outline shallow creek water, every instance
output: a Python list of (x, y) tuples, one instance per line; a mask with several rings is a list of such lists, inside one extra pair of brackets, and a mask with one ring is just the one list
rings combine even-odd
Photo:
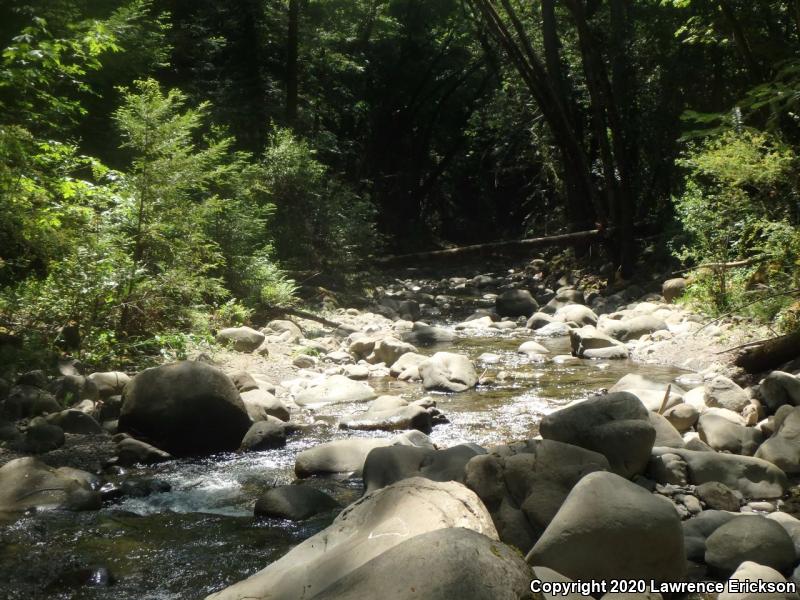
[[(154, 477), (170, 483), (172, 490), (142, 498), (129, 498), (95, 512), (79, 513), (43, 512), (0, 522), (0, 599), (28, 599), (195, 600), (253, 574), (329, 524), (333, 514), (301, 523), (253, 519), (252, 508), (259, 493), (271, 485), (292, 483), (295, 455), (305, 449), (325, 441), (355, 436), (392, 436), (387, 432), (350, 432), (337, 429), (337, 418), (364, 408), (354, 404), (321, 408), (316, 415), (331, 426), (317, 427), (292, 438), (284, 449), (240, 455), (221, 455), (199, 460), (179, 460), (145, 469), (132, 469), (129, 475)], [(549, 360), (538, 364), (515, 352), (524, 338), (501, 335), (461, 338), (448, 346), (424, 350), (450, 350), (469, 354), (489, 376), (502, 370), (519, 375), (515, 378), (456, 395), (431, 394), (451, 423), (435, 427), (431, 437), (441, 448), (468, 441), (487, 446), (535, 436), (542, 416), (595, 390), (611, 387), (622, 376), (633, 371), (667, 383), (674, 380), (682, 371), (624, 361)], [(360, 479), (314, 479), (307, 482), (334, 495), (344, 506), (362, 495)], [(101, 565), (109, 569), (117, 581), (110, 587), (80, 587), (65, 573)], [(424, 396), (421, 385), (373, 378), (369, 383), (379, 391), (414, 399)], [(568, 339), (539, 340), (551, 350), (551, 357), (569, 354)], [(499, 361), (488, 365), (477, 358), (487, 352), (499, 355)]]

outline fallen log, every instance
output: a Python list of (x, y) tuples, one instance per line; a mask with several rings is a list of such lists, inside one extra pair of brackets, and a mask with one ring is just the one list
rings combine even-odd
[(774, 369), (800, 356), (800, 331), (767, 340), (759, 345), (748, 347), (734, 359), (734, 364), (752, 374), (757, 374)]
[(317, 322), (327, 327), (337, 328), (341, 326), (341, 323), (335, 322), (310, 312), (291, 307), (271, 307), (270, 311), (270, 315), (275, 316), (284, 316), (289, 315), (308, 320)]
[(709, 269), (717, 271), (720, 271), (749, 266), (765, 262), (772, 257), (769, 255), (763, 255), (746, 259), (728, 262), (707, 263), (691, 267), (674, 272), (673, 275), (677, 276), (683, 274), (693, 271), (704, 269)]
[(554, 246), (566, 246), (578, 243), (584, 243), (604, 239), (610, 235), (610, 230), (591, 230), (551, 236), (480, 244), (433, 251), (378, 257), (372, 259), (373, 263), (381, 265), (394, 265), (417, 261), (441, 260), (451, 258), (455, 259), (473, 255), (479, 256), (484, 255), (499, 254), (517, 251), (523, 251), (532, 248)]

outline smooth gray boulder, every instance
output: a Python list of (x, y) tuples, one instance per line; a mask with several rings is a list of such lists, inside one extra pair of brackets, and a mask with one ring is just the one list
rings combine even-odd
[(629, 354), (628, 348), (622, 343), (603, 333), (593, 326), (585, 326), (579, 329), (573, 329), (569, 331), (570, 342), (573, 355), (580, 358), (599, 359), (623, 359), (628, 358)]
[(708, 509), (735, 512), (739, 512), (740, 508), (740, 502), (738, 497), (728, 486), (716, 481), (710, 481), (696, 486), (695, 492), (698, 498), (705, 504)]
[(648, 417), (656, 432), (656, 437), (654, 442), (654, 446), (683, 448), (685, 445), (685, 441), (681, 435), (665, 417), (656, 412), (650, 411)]
[(254, 509), (255, 517), (277, 518), (297, 521), (306, 520), (318, 514), (327, 512), (341, 507), (334, 499), (324, 492), (308, 486), (300, 485), (285, 485), (269, 489), (257, 499)]
[(800, 407), (794, 407), (785, 404), (778, 411), (775, 417), (776, 432), (760, 446), (754, 456), (774, 464), (788, 474), (794, 475), (800, 473)]
[(533, 595), (528, 591), (531, 578), (531, 570), (518, 553), (488, 537), (466, 528), (446, 528), (415, 536), (390, 549), (353, 571), (319, 594), (313, 596), (310, 600), (363, 600), (369, 598), (389, 598), (393, 600), (450, 600), (454, 598), (461, 600), (514, 600), (533, 599)]
[(550, 440), (529, 440), (495, 448), (490, 453), (472, 458), (466, 465), (466, 485), (476, 492), (489, 510), (502, 541), (515, 546), (524, 552), (529, 551), (556, 514), (574, 485), (590, 472), (609, 470), (608, 460), (601, 454), (572, 445)]
[(268, 420), (269, 416), (285, 421), (290, 420), (290, 412), (288, 408), (284, 403), (269, 392), (259, 388), (241, 392), (241, 398), (248, 414), (251, 420), (255, 422)]
[(55, 469), (30, 456), (13, 460), (0, 467), (0, 512), (20, 512), (32, 509), (52, 509), (78, 511), (99, 509), (101, 505), (101, 497), (99, 491), (99, 481), (90, 473), (66, 467)]
[[(774, 569), (751, 561), (747, 561), (742, 563), (726, 584), (726, 590), (718, 595), (718, 600), (798, 600), (798, 594), (789, 590), (787, 586), (787, 580), (778, 572)], [(765, 592), (757, 589), (754, 591), (737, 589), (745, 585), (772, 583), (784, 587), (786, 591)]]
[(377, 341), (374, 346), (372, 352), (365, 359), (371, 364), (384, 363), (387, 367), (391, 367), (401, 356), (409, 352), (416, 353), (417, 349), (414, 345), (391, 337), (387, 337)]
[(674, 278), (665, 281), (662, 286), (662, 295), (666, 303), (672, 303), (681, 296), (682, 296), (685, 291), (687, 284), (687, 280), (684, 278)]
[(553, 519), (526, 558), (528, 564), (545, 566), (575, 580), (643, 579), (659, 581), (680, 581), (686, 576), (686, 563), (683, 532), (680, 519), (672, 503), (615, 474), (606, 472), (594, 472), (583, 477), (574, 487)]
[[(678, 448), (654, 448), (651, 462), (648, 466), (647, 476), (660, 483), (672, 483), (680, 485), (690, 484), (697, 485), (712, 481), (720, 482), (732, 489), (740, 492), (748, 499), (770, 499), (782, 497), (788, 485), (786, 474), (773, 464), (759, 458), (712, 452), (696, 451)], [(682, 472), (683, 481), (668, 480), (664, 474)]]
[(45, 418), (48, 422), (61, 428), (65, 433), (91, 435), (92, 434), (103, 434), (104, 430), (94, 417), (80, 410), (74, 409), (68, 409), (63, 411), (49, 415)]
[(297, 395), (295, 402), (301, 406), (322, 406), (328, 404), (338, 404), (356, 402), (366, 402), (374, 399), (378, 396), (373, 389), (367, 384), (352, 380), (342, 375), (333, 375), (320, 384), (309, 388)]
[(768, 520), (769, 519), (779, 523), (784, 528), (791, 538), (795, 547), (795, 551), (798, 558), (798, 562), (800, 562), (800, 519), (797, 518), (784, 512), (777, 511), (767, 515)]
[(529, 329), (539, 329), (554, 322), (555, 321), (554, 317), (550, 315), (543, 312), (536, 312), (530, 317), (526, 323), (526, 327)]
[(133, 378), (125, 388), (118, 430), (153, 444), (175, 456), (200, 455), (237, 449), (251, 422), (239, 393), (230, 378), (220, 370), (205, 363), (185, 361), (144, 370)]
[(379, 447), (370, 451), (365, 461), (363, 471), (363, 480), (366, 493), (385, 487), (403, 479), (414, 477), (423, 477), (436, 481), (449, 481), (464, 482), (466, 465), (473, 457), (485, 453), (484, 448), (471, 444), (464, 444), (441, 450), (431, 448), (400, 445)]
[(418, 346), (423, 346), (423, 347), (452, 342), (455, 338), (455, 334), (448, 330), (440, 327), (430, 326), (421, 322), (415, 322), (412, 327), (411, 331), (406, 331), (401, 334), (402, 341)]
[(37, 417), (32, 419), (25, 433), (24, 440), (24, 450), (29, 453), (40, 454), (54, 450), (61, 447), (65, 444), (65, 433), (60, 427), (47, 421), (42, 417)]
[(602, 317), (598, 322), (598, 329), (605, 334), (613, 338), (622, 342), (637, 340), (644, 335), (651, 334), (656, 331), (667, 330), (667, 324), (661, 319), (652, 315), (641, 315), (619, 320)]
[(608, 460), (612, 471), (627, 478), (643, 473), (648, 463), (657, 432), (649, 420), (649, 413), (639, 399), (627, 392), (619, 392), (596, 397), (554, 412), (544, 417), (540, 424), (540, 432), (543, 438), (574, 445), (603, 454)]
[(800, 406), (800, 378), (796, 377), (792, 374), (780, 371), (773, 371), (762, 380), (759, 386), (758, 393), (771, 415), (775, 413), (783, 405)]
[(706, 541), (710, 535), (720, 527), (725, 524), (736, 518), (738, 516), (722, 510), (709, 509), (702, 512), (695, 517), (685, 521), (682, 524), (684, 536), (684, 543), (687, 560), (699, 563), (705, 562)]
[(753, 456), (763, 440), (763, 435), (759, 429), (745, 427), (731, 422), (723, 417), (712, 414), (704, 414), (699, 417), (697, 428), (700, 435), (700, 439), (718, 452), (728, 452), (748, 456)]
[(568, 323), (572, 322), (580, 326), (596, 326), (598, 321), (598, 317), (591, 308), (580, 304), (570, 304), (557, 309), (554, 315), (554, 319), (561, 322)]
[(298, 454), (295, 460), (295, 473), (300, 477), (307, 477), (313, 475), (338, 474), (353, 474), (357, 476), (361, 475), (367, 456), (373, 449), (397, 444), (433, 448), (433, 444), (428, 436), (418, 431), (412, 431), (390, 438), (355, 438), (324, 443), (303, 451)]
[(7, 396), (0, 406), (0, 416), (9, 420), (18, 420), (24, 418), (29, 418), (61, 411), (63, 408), (52, 394), (38, 387), (29, 385), (15, 385), (10, 390)]
[(682, 403), (684, 404), (678, 404), (668, 409), (663, 413), (665, 418), (682, 434), (692, 429), (698, 421), (700, 414), (698, 410), (693, 405)]
[(522, 316), (529, 319), (538, 309), (539, 305), (528, 290), (508, 290), (499, 295), (496, 299), (496, 310), (497, 314), (503, 317), (518, 317)]
[(227, 328), (218, 332), (216, 339), (218, 343), (231, 345), (234, 350), (241, 352), (252, 352), (259, 348), (264, 341), (266, 336), (264, 334), (249, 327), (243, 326), (241, 327)]
[(117, 463), (121, 466), (132, 466), (136, 464), (154, 464), (168, 461), (173, 459), (172, 455), (156, 447), (131, 437), (126, 436), (117, 443)]
[(797, 561), (794, 545), (792, 539), (783, 527), (775, 521), (759, 515), (741, 516), (717, 528), (706, 541), (705, 563), (722, 573), (733, 573), (743, 562), (750, 561), (773, 568), (780, 572), (784, 572), (794, 567)]
[(705, 383), (704, 387), (705, 391), (704, 396), (705, 403), (708, 407), (715, 408), (721, 408), (730, 410), (736, 413), (741, 413), (750, 403), (750, 399), (747, 392), (730, 379), (723, 376), (718, 376), (710, 381)]
[(348, 416), (341, 419), (339, 427), (343, 429), (364, 430), (371, 431), (378, 430), (393, 431), (398, 430), (415, 429), (424, 433), (428, 433), (432, 430), (435, 408), (427, 408), (417, 403), (411, 403), (397, 396), (381, 396), (371, 403), (367, 411)]
[(452, 392), (462, 392), (473, 387), (477, 384), (478, 378), (474, 365), (470, 359), (464, 355), (446, 352), (438, 352), (427, 360), (421, 363), (417, 367), (425, 389)]
[[(461, 484), (450, 482), (434, 482), (421, 477), (404, 480), (366, 495), (342, 511), (328, 528), (306, 540), (256, 574), (217, 593), (208, 596), (206, 600), (297, 600), (299, 592), (310, 598), (321, 593), (352, 572), (394, 547), (419, 535), (433, 531), (457, 527), (468, 528), (497, 541), (497, 535), (488, 513), (476, 495)], [(431, 577), (431, 573), (425, 571), (425, 577)]]
[(241, 442), (240, 449), (245, 452), (252, 451), (260, 451), (280, 448), (286, 445), (287, 440), (286, 423), (274, 417), (269, 417), (265, 420), (262, 420), (254, 423), (246, 433)]
[(100, 399), (105, 400), (112, 396), (119, 395), (123, 393), (125, 387), (131, 380), (130, 376), (123, 372), (94, 372), (86, 378), (94, 384)]
[(418, 366), (429, 358), (428, 356), (412, 352), (402, 354), (393, 364), (390, 368), (390, 374), (393, 376), (398, 377), (406, 371), (411, 370), (416, 373), (413, 379), (419, 379)]

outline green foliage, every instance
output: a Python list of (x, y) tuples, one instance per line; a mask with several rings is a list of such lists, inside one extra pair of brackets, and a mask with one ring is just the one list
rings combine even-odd
[(797, 287), (800, 262), (800, 233), (797, 228), (797, 160), (792, 150), (772, 135), (752, 130), (730, 131), (692, 146), (680, 163), (688, 170), (684, 194), (675, 201), (676, 212), (688, 237), (675, 250), (680, 259), (699, 265), (715, 265), (751, 259), (755, 262), (736, 269), (712, 266), (694, 273), (689, 295), (716, 311), (728, 310), (764, 298), (763, 302), (756, 302), (747, 312), (770, 322), (789, 301), (785, 296), (770, 298), (777, 293)]
[(352, 267), (363, 257), (377, 250), (378, 240), (374, 224), (375, 210), (369, 199), (358, 196), (334, 176), (316, 157), (314, 151), (307, 142), (298, 138), (289, 129), (276, 129), (266, 150), (263, 165), (263, 176), (268, 199), (277, 208), (274, 219), (276, 252), (290, 264), (298, 268)]

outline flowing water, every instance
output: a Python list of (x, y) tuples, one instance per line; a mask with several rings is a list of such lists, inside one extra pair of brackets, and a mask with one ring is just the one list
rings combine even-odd
[[(170, 484), (170, 491), (124, 500), (92, 513), (43, 512), (0, 521), (0, 599), (195, 600), (244, 578), (285, 554), (288, 549), (329, 525), (334, 514), (299, 523), (253, 519), (253, 505), (260, 492), (273, 485), (292, 483), (294, 459), (298, 452), (325, 441), (354, 436), (391, 436), (389, 432), (345, 432), (335, 427), (338, 417), (364, 408), (352, 404), (319, 409), (318, 419), (329, 426), (317, 426), (291, 439), (284, 449), (239, 455), (229, 454), (194, 460), (178, 460), (145, 469), (136, 469), (121, 477), (152, 477)], [(482, 386), (461, 394), (431, 394), (450, 423), (436, 426), (430, 437), (442, 448), (469, 441), (487, 446), (536, 436), (542, 416), (597, 389), (609, 388), (622, 376), (633, 371), (663, 382), (673, 381), (681, 371), (623, 361), (585, 361), (563, 356), (540, 364), (515, 352), (523, 339), (507, 335), (461, 338), (442, 349), (469, 354), (489, 377), (505, 371), (494, 386)], [(331, 494), (344, 505), (361, 496), (361, 482), (356, 479), (314, 478), (307, 482)], [(388, 379), (369, 382), (380, 393), (400, 394), (411, 400), (424, 396), (421, 386)], [(554, 357), (570, 353), (567, 339), (541, 340)], [(85, 585), (86, 579), (101, 581), (105, 575), (97, 566), (108, 569), (116, 581), (109, 587)]]

